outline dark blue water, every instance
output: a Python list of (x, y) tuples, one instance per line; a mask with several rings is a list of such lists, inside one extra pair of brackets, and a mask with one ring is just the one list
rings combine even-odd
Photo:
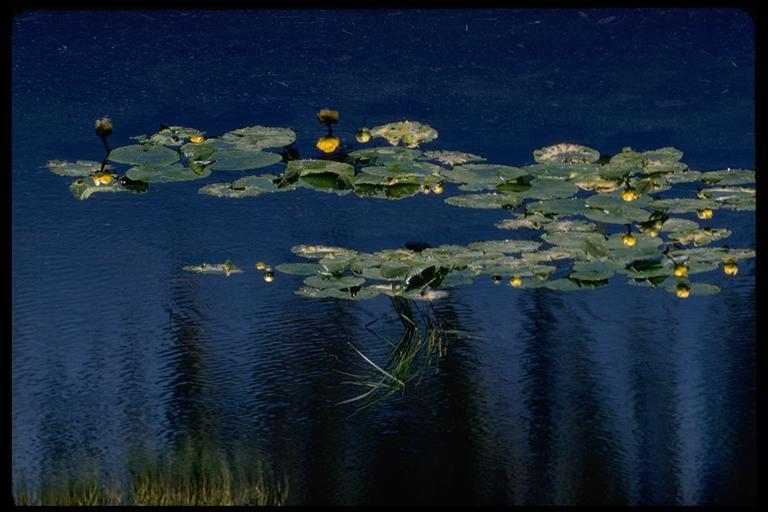
[[(269, 286), (251, 269), (254, 261), (296, 261), (288, 248), (301, 243), (339, 245), (367, 252), (396, 247), (410, 240), (459, 244), (511, 236), (493, 226), (507, 214), (500, 211), (452, 208), (433, 194), (392, 202), (302, 190), (236, 201), (196, 194), (203, 182), (153, 185), (149, 194), (100, 194), (80, 203), (66, 189), (70, 181), (42, 168), (49, 159), (100, 159), (104, 154), (93, 132), (93, 120), (108, 113), (114, 120), (113, 147), (130, 143), (130, 136), (155, 132), (160, 122), (218, 133), (253, 124), (289, 127), (298, 133), (297, 149), (308, 156), (320, 131), (313, 114), (326, 105), (342, 112), (337, 133), (352, 144), (355, 129), (408, 118), (430, 124), (441, 134), (427, 149), (465, 150), (511, 166), (531, 163), (533, 149), (561, 141), (578, 142), (611, 155), (627, 145), (639, 150), (675, 146), (692, 169), (754, 168), (754, 29), (746, 13), (729, 9), (575, 10), (459, 10), (27, 12), (13, 20), (12, 79), (12, 288), (13, 478), (34, 482), (84, 456), (118, 472), (131, 448), (148, 442), (160, 449), (182, 434), (211, 439), (230, 450), (257, 449), (288, 477), (291, 503), (710, 504), (752, 503), (755, 492), (755, 260), (744, 260), (737, 276), (705, 275), (723, 293), (681, 301), (670, 294), (612, 281), (609, 286), (578, 294), (494, 286), (481, 279), (434, 306), (447, 326), (475, 334), (453, 340), (440, 367), (404, 393), (360, 414), (334, 403), (354, 395), (337, 373), (360, 365), (350, 341), (376, 361), (386, 361), (387, 345), (363, 327), (374, 319), (378, 335), (396, 339), (402, 328), (387, 297), (356, 303), (306, 300), (293, 294), (302, 278), (280, 274)], [(731, 247), (755, 248), (755, 213), (719, 211), (715, 225), (732, 228)], [(186, 273), (182, 265), (230, 259), (252, 272), (224, 278)], [(220, 173), (204, 182), (229, 180), (238, 173)]]

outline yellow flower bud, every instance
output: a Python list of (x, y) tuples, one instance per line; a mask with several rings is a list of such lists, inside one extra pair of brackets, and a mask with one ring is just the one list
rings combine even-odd
[(688, 274), (688, 270), (686, 266), (684, 265), (677, 265), (674, 270), (674, 275), (677, 277), (686, 277)]
[(112, 121), (108, 116), (96, 120), (95, 125), (95, 130), (98, 135), (111, 135), (113, 130)]
[(735, 261), (734, 260), (730, 260), (725, 262), (723, 266), (723, 270), (726, 275), (733, 276), (737, 274), (738, 272), (738, 267)]
[(630, 247), (635, 245), (636, 243), (636, 239), (633, 235), (629, 234), (622, 236), (622, 241), (625, 246), (629, 246)]
[(205, 140), (203, 136), (199, 136), (193, 136), (190, 138), (190, 142), (193, 143), (200, 143), (204, 141)]
[(262, 261), (260, 261), (255, 264), (255, 268), (259, 270), (263, 270), (266, 268), (266, 264)]
[(679, 283), (676, 287), (676, 293), (677, 297), (682, 298), (686, 298), (689, 296), (690, 292), (690, 288), (687, 284), (683, 283)]
[(432, 186), (432, 192), (438, 195), (442, 194), (444, 192), (444, 188), (442, 184), (440, 183), (438, 183)]
[(325, 153), (331, 153), (335, 151), (339, 147), (340, 143), (340, 138), (333, 136), (329, 137), (322, 137), (317, 140), (316, 147)]
[(371, 138), (371, 134), (369, 130), (365, 128), (358, 130), (355, 135), (356, 140), (360, 143), (365, 143), (369, 142)]
[(509, 282), (510, 286), (515, 287), (520, 287), (522, 284), (522, 278), (519, 276), (515, 276), (511, 278), (510, 277)]
[(700, 219), (711, 219), (713, 216), (713, 211), (710, 207), (705, 209), (701, 209), (697, 210), (697, 217)]
[(269, 283), (273, 281), (274, 279), (274, 273), (272, 269), (268, 267), (264, 270), (264, 273), (263, 278), (265, 282)]
[(322, 124), (335, 124), (339, 122), (339, 112), (335, 111), (325, 108), (323, 108), (318, 112), (317, 117), (318, 121)]

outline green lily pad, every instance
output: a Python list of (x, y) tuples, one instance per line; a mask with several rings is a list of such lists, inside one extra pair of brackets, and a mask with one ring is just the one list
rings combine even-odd
[(513, 253), (532, 252), (539, 248), (542, 244), (540, 242), (528, 240), (493, 240), (487, 241), (470, 243), (466, 248), (477, 251), (508, 254)]
[(321, 289), (305, 286), (294, 292), (294, 293), (303, 297), (314, 299), (332, 299), (355, 300), (368, 300), (374, 298), (383, 292), (375, 286), (369, 286), (357, 288), (352, 288), (348, 290), (342, 290), (335, 288), (327, 288)]
[(614, 275), (617, 269), (616, 264), (611, 264), (607, 262), (598, 261), (596, 262), (575, 262), (573, 266), (573, 271), (569, 276), (570, 279), (575, 279), (579, 281), (600, 281), (605, 280)]
[(679, 279), (675, 280), (669, 280), (663, 288), (670, 293), (677, 294), (678, 285), (683, 284), (689, 289), (689, 296), (699, 296), (714, 295), (720, 293), (721, 289), (715, 285), (704, 283), (692, 283), (686, 280)]
[(307, 258), (315, 258), (319, 259), (329, 255), (348, 255), (352, 256), (358, 254), (357, 251), (355, 251), (340, 247), (317, 245), (298, 245), (291, 248), (290, 251), (295, 254)]
[(756, 207), (756, 191), (754, 188), (738, 187), (712, 187), (700, 191), (698, 195), (702, 198), (716, 201), (721, 208), (742, 211), (754, 211)]
[(692, 231), (698, 229), (699, 225), (695, 222), (687, 219), (677, 218), (671, 218), (663, 223), (662, 227), (660, 231), (669, 233), (670, 232)]
[(526, 215), (521, 213), (519, 214), (513, 214), (515, 218), (506, 219), (495, 224), (496, 227), (500, 229), (517, 229), (524, 228), (536, 230), (542, 229), (543, 226), (550, 220), (542, 214), (535, 213)]
[(204, 274), (217, 275), (223, 275), (228, 276), (232, 274), (244, 273), (244, 270), (236, 266), (229, 259), (225, 263), (219, 264), (214, 264), (204, 263), (197, 265), (191, 265), (183, 266), (182, 269), (186, 271)]
[(569, 199), (551, 199), (528, 204), (526, 207), (526, 212), (533, 213), (540, 213), (544, 215), (565, 215), (572, 214), (585, 215), (589, 210), (584, 199), (571, 198)]
[(539, 163), (555, 162), (566, 164), (588, 164), (597, 161), (600, 156), (599, 152), (591, 148), (575, 144), (565, 143), (561, 143), (535, 150), (533, 154), (535, 161)]
[(178, 162), (164, 165), (148, 164), (133, 167), (127, 171), (126, 175), (129, 179), (155, 183), (186, 181), (191, 181), (203, 178), (208, 176), (212, 173), (208, 167), (204, 168), (201, 174), (195, 173), (190, 167), (185, 167)]
[(84, 178), (80, 178), (71, 183), (69, 188), (72, 194), (79, 200), (85, 200), (95, 193), (102, 192), (128, 192), (141, 193), (146, 190), (137, 190), (126, 187), (115, 180), (108, 184), (95, 184), (89, 176)]
[(302, 263), (284, 263), (276, 266), (275, 268), (279, 271), (283, 273), (302, 276), (309, 276), (317, 274), (321, 268), (318, 264)]
[(296, 140), (296, 135), (294, 131), (288, 128), (270, 127), (255, 125), (230, 131), (221, 136), (221, 141), (227, 143), (234, 144), (237, 149), (245, 151), (259, 151), (266, 148), (275, 148), (288, 146)]
[(428, 151), (423, 154), (423, 158), (429, 160), (433, 160), (450, 167), (463, 165), (469, 162), (483, 161), (486, 160), (485, 158), (474, 154), (455, 151), (440, 150), (436, 151)]
[[(83, 177), (89, 176), (97, 172), (101, 171), (101, 167), (102, 163), (93, 161), (81, 160), (74, 162), (52, 160), (47, 163), (46, 167), (52, 172), (58, 175), (64, 176)], [(104, 171), (109, 171), (113, 170), (113, 167), (105, 164)]]
[(726, 170), (705, 172), (701, 173), (700, 180), (710, 185), (715, 184), (722, 186), (727, 185), (738, 185), (751, 184), (755, 183), (755, 170), (737, 169), (728, 169)]
[(424, 143), (432, 141), (438, 137), (438, 132), (431, 126), (414, 121), (401, 121), (373, 127), (369, 131), (372, 137), (381, 137), (387, 140), (393, 146), (397, 146), (401, 141), (406, 148), (415, 148)]
[(150, 136), (148, 140), (150, 143), (174, 147), (181, 146), (187, 142), (188, 142), (191, 137), (202, 137), (205, 133), (197, 129), (178, 126), (169, 126)]
[(221, 150), (212, 155), (215, 161), (209, 168), (216, 171), (235, 171), (255, 169), (271, 166), (282, 161), (282, 157), (277, 154), (264, 151)]
[(504, 193), (490, 193), (486, 194), (470, 194), (466, 195), (449, 197), (445, 199), (445, 202), (451, 205), (468, 208), (489, 209), (501, 208), (511, 210), (517, 208), (522, 202), (522, 198), (516, 195)]
[(304, 279), (305, 286), (320, 289), (335, 288), (333, 289), (342, 290), (361, 287), (365, 283), (365, 279), (361, 277), (353, 276), (329, 277), (317, 275), (311, 275)]
[(673, 198), (671, 199), (663, 199), (651, 201), (650, 206), (655, 209), (666, 209), (668, 213), (690, 213), (708, 208), (713, 209), (718, 208), (718, 203), (714, 201), (705, 199), (679, 198)]
[(421, 156), (423, 154), (418, 150), (401, 147), (375, 147), (373, 148), (363, 149), (350, 152), (348, 156), (352, 162), (364, 164), (383, 165), (392, 162), (407, 162), (412, 161)]
[(179, 160), (180, 155), (178, 152), (163, 146), (151, 144), (142, 144), (138, 145), (131, 145), (119, 147), (111, 150), (107, 159), (113, 162), (136, 165), (165, 165), (173, 163)]
[(705, 228), (691, 231), (677, 231), (669, 234), (669, 238), (683, 244), (693, 243), (695, 247), (706, 245), (712, 242), (729, 237), (733, 233), (729, 230), (724, 228)]

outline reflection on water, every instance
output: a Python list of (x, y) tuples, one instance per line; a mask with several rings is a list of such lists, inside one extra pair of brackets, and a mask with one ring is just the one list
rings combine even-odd
[[(14, 27), (12, 346), (12, 459), (14, 488), (61, 482), (83, 468), (128, 482), (130, 460), (208, 450), (233, 468), (259, 468), (289, 485), (286, 503), (337, 504), (395, 503), (484, 504), (749, 504), (755, 499), (755, 264), (747, 260), (733, 279), (713, 272), (709, 281), (723, 288), (719, 295), (678, 300), (674, 295), (623, 284), (620, 279), (583, 294), (495, 286), (488, 281), (456, 288), (449, 299), (434, 303), (434, 313), (447, 329), (472, 334), (452, 337), (446, 357), (396, 395), (362, 412), (336, 403), (355, 395), (338, 372), (354, 370), (361, 362), (349, 343), (380, 365), (404, 327), (386, 297), (358, 303), (306, 300), (293, 294), (302, 278), (280, 274), (267, 285), (252, 268), (255, 261), (286, 262), (293, 244), (318, 243), (375, 251), (420, 239), (434, 246), (503, 238), (495, 225), (504, 213), (457, 209), (430, 193), (395, 203), (302, 191), (229, 202), (197, 194), (198, 184), (157, 185), (147, 195), (107, 194), (77, 203), (59, 178), (39, 167), (51, 158), (97, 158), (102, 152), (91, 121), (108, 112), (115, 121), (114, 145), (128, 144), (130, 135), (153, 132), (159, 122), (208, 127), (215, 133), (253, 124), (295, 127), (299, 152), (309, 156), (318, 127), (313, 115), (322, 106), (340, 109), (349, 130), (412, 116), (440, 130), (434, 149), (456, 147), (502, 163), (530, 161), (529, 149), (568, 139), (614, 153), (627, 144), (642, 149), (676, 145), (693, 168), (754, 167), (751, 39), (714, 36), (747, 32), (744, 15), (734, 11), (623, 11), (619, 13), (529, 11), (433, 12), (391, 15), (370, 12), (259, 13), (129, 13), (119, 20), (101, 13), (30, 13)], [(724, 211), (717, 224), (732, 228), (731, 246), (755, 248), (754, 214)], [(182, 272), (183, 264), (230, 259), (250, 272), (225, 278)], [(112, 35), (109, 46), (81, 35), (102, 30)], [(187, 52), (168, 52), (169, 48), (198, 48), (193, 66)], [(332, 39), (317, 25), (349, 31)], [(320, 38), (332, 51), (313, 59)], [(408, 51), (389, 42), (402, 37), (407, 27)], [(187, 92), (167, 87), (169, 76)]]

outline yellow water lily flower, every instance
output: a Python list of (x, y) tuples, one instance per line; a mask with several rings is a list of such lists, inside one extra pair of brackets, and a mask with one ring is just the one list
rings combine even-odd
[(624, 201), (632, 201), (637, 199), (638, 198), (638, 194), (632, 189), (626, 189), (622, 192), (621, 196)]
[(194, 136), (190, 137), (190, 142), (193, 143), (200, 143), (204, 141), (205, 140), (203, 136), (197, 135), (199, 136)]
[(262, 261), (260, 261), (255, 264), (255, 268), (259, 270), (262, 270), (266, 268), (266, 264)]
[(112, 183), (113, 179), (112, 175), (106, 171), (101, 171), (103, 172), (98, 172), (93, 175), (92, 178), (93, 183), (97, 186), (103, 185), (107, 185)]
[(733, 276), (737, 274), (738, 272), (738, 267), (735, 261), (734, 260), (730, 260), (725, 262), (723, 266), (723, 270), (726, 275)]
[(679, 283), (676, 287), (676, 293), (677, 297), (682, 298), (686, 298), (689, 296), (690, 292), (690, 288), (687, 284), (683, 283)]
[(360, 143), (365, 143), (369, 142), (371, 138), (371, 134), (369, 130), (367, 128), (363, 128), (359, 130), (358, 130), (355, 135), (356, 140)]
[(437, 195), (443, 194), (442, 193), (444, 192), (444, 188), (442, 184), (440, 183), (436, 183), (438, 184), (433, 185), (431, 191)]
[(677, 265), (674, 270), (674, 275), (677, 277), (686, 277), (688, 274), (688, 268), (684, 265)]
[(521, 276), (515, 276), (511, 278), (510, 277), (509, 282), (510, 286), (515, 287), (520, 287), (523, 281)]
[(264, 271), (264, 273), (263, 278), (265, 282), (269, 283), (273, 281), (274, 279), (274, 271), (269, 267), (267, 267)]
[(701, 209), (697, 210), (697, 217), (700, 219), (711, 219), (713, 216), (713, 211), (710, 207), (705, 209)]
[(340, 138), (333, 136), (329, 137), (322, 137), (317, 140), (316, 147), (325, 153), (331, 153), (335, 151), (339, 147), (340, 143)]
[(636, 239), (633, 235), (629, 234), (622, 236), (622, 242), (625, 246), (629, 246), (630, 247), (635, 245), (637, 240)]

